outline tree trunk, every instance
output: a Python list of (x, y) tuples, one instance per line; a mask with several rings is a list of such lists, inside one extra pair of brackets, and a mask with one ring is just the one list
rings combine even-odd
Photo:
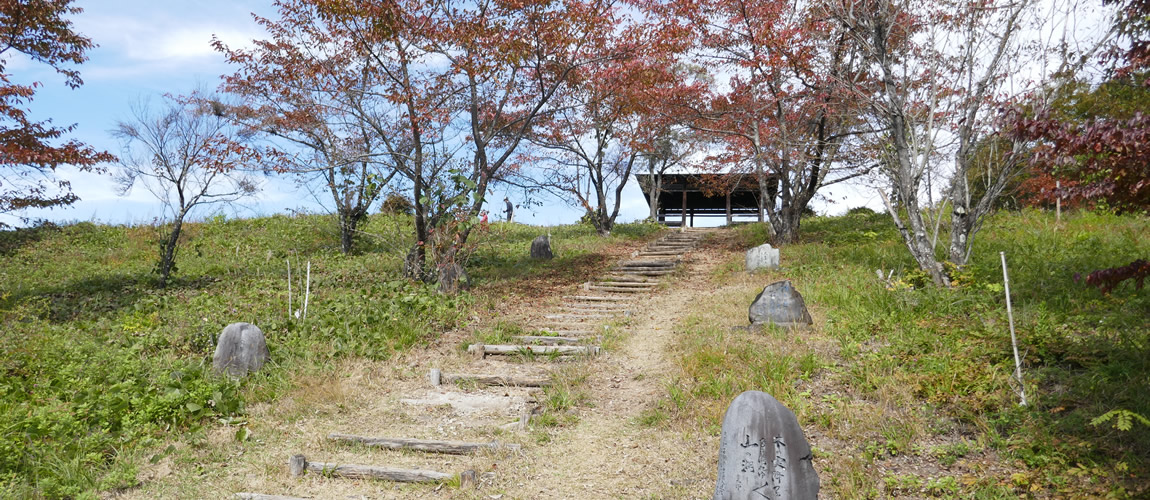
[(360, 218), (357, 214), (348, 209), (344, 208), (339, 211), (339, 218), (341, 246), (342, 253), (346, 254), (350, 254), (353, 249), (356, 231)]
[(166, 287), (170, 275), (175, 269), (175, 259), (177, 251), (178, 240), (182, 229), (182, 223), (185, 213), (181, 212), (174, 221), (172, 229), (168, 237), (161, 250), (160, 261), (156, 271), (159, 275), (159, 281), (158, 285), (161, 289)]
[(966, 170), (960, 167), (953, 182), (951, 196), (952, 212), (950, 242), (948, 254), (950, 262), (957, 266), (965, 266), (967, 261), (969, 242), (975, 219), (971, 211), (969, 194), (967, 184), (965, 180)]

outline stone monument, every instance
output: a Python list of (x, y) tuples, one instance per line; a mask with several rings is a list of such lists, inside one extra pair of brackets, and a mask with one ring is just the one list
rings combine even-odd
[(802, 296), (794, 288), (789, 280), (782, 280), (767, 285), (749, 307), (749, 319), (752, 325), (758, 325), (775, 324), (782, 327), (803, 327), (811, 325), (813, 321), (806, 307)]
[(533, 259), (551, 259), (554, 257), (551, 249), (549, 237), (541, 235), (534, 239), (531, 245), (530, 252), (530, 257)]
[(771, 270), (778, 269), (780, 256), (778, 249), (774, 248), (769, 244), (764, 244), (747, 251), (745, 259), (745, 267), (748, 272), (752, 272), (759, 269), (764, 269)]
[(721, 429), (717, 480), (713, 500), (769, 499), (774, 500), (812, 500), (817, 498), (820, 482), (813, 466), (811, 449), (793, 413), (769, 394), (758, 391), (747, 391), (736, 397), (726, 412)]
[(270, 353), (266, 343), (264, 334), (257, 326), (247, 323), (240, 322), (231, 324), (224, 328), (219, 337), (213, 359), (213, 368), (218, 373), (226, 373), (233, 377), (244, 377), (250, 372), (258, 371), (270, 357)]

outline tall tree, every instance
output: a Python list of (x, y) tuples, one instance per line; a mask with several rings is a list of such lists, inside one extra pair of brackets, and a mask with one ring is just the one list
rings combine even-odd
[(537, 178), (532, 182), (559, 195), (569, 197), (585, 210), (599, 235), (609, 234), (619, 213), (621, 197), (633, 170), (646, 157), (657, 163), (653, 152), (671, 138), (663, 130), (669, 127), (664, 118), (662, 97), (679, 83), (674, 60), (683, 49), (686, 38), (678, 26), (647, 21), (639, 22), (616, 9), (606, 12), (595, 43), (603, 49), (597, 60), (574, 71), (568, 84), (556, 95), (554, 112), (542, 117), (531, 134), (531, 142), (543, 151), (542, 168), (528, 174)]
[(236, 131), (223, 115), (224, 108), (209, 104), (218, 100), (212, 99), (167, 97), (164, 108), (154, 111), (145, 103), (136, 108), (132, 120), (118, 122), (112, 134), (121, 140), (124, 148), (118, 179), (121, 185), (121, 193), (125, 194), (140, 183), (163, 203), (170, 226), (167, 235), (161, 243), (156, 272), (159, 276), (159, 286), (164, 287), (176, 269), (176, 259), (183, 222), (195, 208), (212, 204), (233, 202), (256, 191), (257, 185), (237, 168), (254, 161), (252, 150), (241, 147)]
[(357, 109), (369, 108), (380, 98), (373, 94), (375, 65), (347, 43), (342, 28), (326, 22), (324, 12), (305, 2), (277, 2), (280, 13), (279, 21), (257, 16), (256, 20), (268, 33), (271, 39), (255, 41), (252, 49), (232, 49), (219, 39), (212, 42), (238, 70), (225, 78), (221, 89), (240, 98), (241, 102), (229, 109), (229, 116), (248, 131), (261, 133), (270, 144), (265, 153), (268, 169), (297, 176), (304, 185), (319, 184), (321, 191), (326, 191), (337, 215), (341, 250), (347, 254), (353, 250), (360, 224), (366, 219), (370, 207), (398, 172), (392, 155), (385, 154), (383, 145), (388, 139), (379, 136)]
[[(538, 0), (524, 2), (484, 1), (422, 1), (280, 0), (280, 20), (261, 20), (273, 33), (280, 28), (291, 35), (229, 56), (262, 62), (281, 50), (300, 53), (299, 66), (271, 63), (255, 69), (264, 81), (276, 78), (299, 81), (300, 85), (332, 92), (331, 106), (356, 119), (375, 139), (378, 149), (372, 154), (398, 171), (410, 188), (415, 207), (415, 244), (406, 270), (413, 276), (438, 280), (445, 291), (459, 286), (468, 238), (483, 207), (488, 186), (519, 166), (514, 163), (515, 151), (526, 138), (538, 116), (551, 111), (550, 102), (575, 68), (590, 61), (597, 52), (585, 35), (599, 28), (604, 6), (593, 2)], [(354, 78), (325, 80), (315, 77), (331, 67), (355, 69)]]
[(721, 81), (711, 92), (695, 126), (721, 139), (726, 151), (714, 157), (725, 171), (737, 173), (745, 168), (759, 181), (761, 209), (767, 216), (774, 241), (782, 243), (797, 241), (802, 213), (821, 188), (859, 175), (852, 162), (844, 161), (843, 146), (860, 125), (851, 94), (842, 90), (858, 76), (858, 63), (848, 37), (842, 28), (820, 16), (811, 3), (707, 0), (684, 12), (700, 40), (698, 56)]
[(5, 0), (0, 3), (0, 214), (12, 213), (28, 208), (41, 208), (68, 205), (78, 200), (67, 180), (55, 178), (52, 173), (61, 165), (72, 165), (83, 171), (97, 170), (100, 163), (114, 161), (115, 157), (73, 139), (57, 144), (58, 140), (74, 130), (75, 126), (55, 127), (48, 121), (35, 121), (29, 118), (27, 107), (41, 83), (37, 82), (22, 84), (14, 83), (6, 65), (17, 51), (33, 61), (48, 65), (64, 78), (65, 85), (75, 89), (83, 83), (77, 70), (70, 67), (87, 61), (85, 53), (96, 46), (91, 40), (73, 31), (73, 24), (65, 17), (80, 14), (82, 9), (71, 6), (72, 0)]
[(948, 260), (959, 267), (968, 260), (974, 236), (1006, 184), (1020, 171), (1023, 143), (1007, 139), (1006, 154), (990, 156), (999, 162), (994, 178), (981, 189), (981, 198), (973, 200), (967, 181), (972, 169), (979, 168), (980, 148), (999, 135), (1002, 110), (1022, 95), (1026, 85), (1012, 87), (1012, 76), (1032, 60), (1023, 39), (1026, 30), (1036, 28), (1035, 2), (1028, 0), (1009, 2), (945, 2), (928, 6), (902, 0), (837, 0), (826, 3), (828, 16), (837, 19), (851, 35), (855, 46), (866, 62), (869, 86), (852, 86), (851, 91), (863, 97), (882, 146), (874, 149), (891, 184), (902, 214), (884, 194), (884, 201), (911, 255), (936, 284), (949, 285), (949, 278), (935, 252), (937, 225), (943, 220), (939, 213), (931, 223), (924, 216), (923, 196), (931, 197), (932, 166), (950, 161), (950, 185), (944, 201), (952, 207)]
[[(1135, 212), (1150, 209), (1150, 165), (1146, 145), (1150, 137), (1150, 116), (1147, 105), (1150, 94), (1150, 2), (1143, 0), (1103, 0), (1104, 4), (1114, 7), (1116, 12), (1111, 21), (1109, 34), (1117, 41), (1103, 51), (1086, 50), (1066, 55), (1065, 59), (1077, 60), (1080, 65), (1098, 55), (1108, 72), (1101, 83), (1092, 82), (1080, 75), (1068, 84), (1048, 92), (1045, 99), (1026, 103), (1029, 111), (1018, 112), (1015, 131), (1021, 139), (1035, 141), (1034, 175), (1028, 184), (1048, 200), (1064, 196), (1068, 201), (1104, 206), (1118, 211)], [(1056, 182), (1061, 182), (1061, 189), (1055, 190)]]

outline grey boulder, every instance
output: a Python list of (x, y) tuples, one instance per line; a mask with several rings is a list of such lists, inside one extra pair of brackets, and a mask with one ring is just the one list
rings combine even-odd
[(258, 371), (270, 357), (270, 352), (267, 346), (264, 334), (257, 326), (248, 323), (241, 322), (231, 324), (224, 328), (219, 337), (213, 359), (213, 368), (218, 373), (226, 373), (233, 377), (244, 377), (250, 372)]
[(752, 325), (758, 325), (775, 324), (782, 327), (804, 327), (812, 324), (813, 322), (802, 297), (788, 279), (768, 284), (758, 295), (749, 307), (749, 319)]
[(713, 500), (773, 499), (778, 500), (805, 500), (817, 498), (820, 484), (818, 476), (813, 466), (811, 449), (793, 413), (769, 394), (758, 391), (747, 391), (736, 397), (729, 407), (724, 417), (721, 430), (717, 480)]

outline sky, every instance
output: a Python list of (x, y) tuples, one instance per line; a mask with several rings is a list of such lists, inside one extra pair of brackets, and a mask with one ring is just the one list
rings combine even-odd
[[(121, 121), (129, 121), (133, 106), (148, 100), (157, 105), (165, 93), (182, 94), (198, 89), (216, 89), (221, 75), (232, 73), (222, 56), (209, 46), (214, 35), (232, 47), (244, 47), (253, 39), (263, 38), (263, 31), (252, 19), (251, 13), (274, 18), (275, 10), (270, 0), (202, 0), (198, 1), (78, 0), (73, 4), (85, 10), (73, 19), (74, 29), (100, 46), (88, 52), (89, 60), (78, 67), (85, 84), (77, 89), (69, 89), (49, 67), (13, 56), (6, 64), (16, 83), (43, 82), (30, 107), (33, 119), (51, 119), (55, 126), (77, 125), (70, 137), (115, 154), (121, 153), (121, 145), (109, 132)], [(116, 224), (148, 224), (163, 216), (162, 207), (149, 191), (138, 187), (122, 197), (111, 175), (79, 172), (69, 167), (60, 167), (56, 176), (70, 180), (80, 201), (69, 207), (23, 212), (26, 217), (62, 223), (88, 221)], [(208, 207), (191, 218), (197, 219), (221, 213), (231, 217), (251, 217), (298, 211), (326, 214), (331, 208), (295, 186), (291, 178), (265, 178), (259, 194), (236, 205)], [(819, 213), (837, 214), (862, 204), (876, 208), (881, 204), (871, 188), (837, 185), (812, 207)], [(516, 213), (516, 221), (536, 225), (568, 224), (578, 219), (582, 212), (550, 198), (540, 206), (524, 204)], [(642, 194), (633, 179), (625, 189), (619, 222), (643, 219), (649, 212)], [(515, 203), (522, 202), (514, 193), (489, 192), (488, 200), (500, 200), (508, 194)], [(0, 222), (21, 226), (19, 218), (0, 214)]]

